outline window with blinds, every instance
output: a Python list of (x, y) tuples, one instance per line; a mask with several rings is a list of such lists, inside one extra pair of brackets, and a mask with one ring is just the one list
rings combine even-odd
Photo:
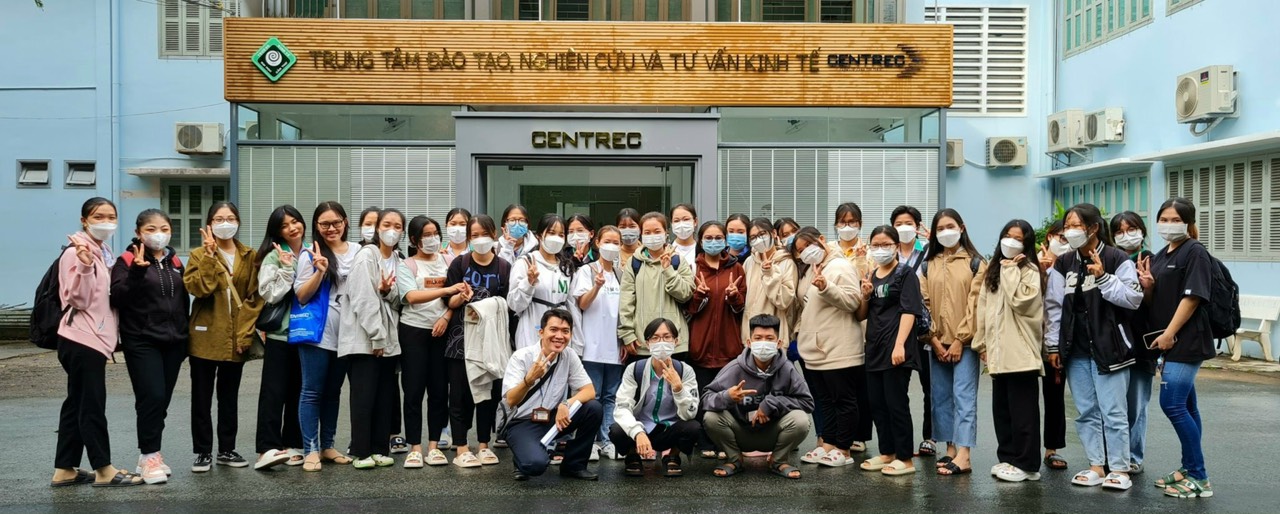
[(1121, 212), (1132, 211), (1140, 215), (1148, 226), (1149, 241), (1156, 241), (1149, 237), (1154, 235), (1154, 225), (1149, 218), (1149, 180), (1146, 173), (1140, 173), (1095, 179), (1071, 181), (1061, 180), (1055, 184), (1055, 200), (1066, 208), (1079, 203), (1089, 203), (1099, 207), (1109, 222), (1112, 217)]
[(952, 24), (954, 28), (953, 103), (947, 114), (962, 116), (1025, 116), (1027, 107), (1028, 39), (1028, 6), (990, 7), (926, 6), (925, 11), (925, 22)]
[(1221, 260), (1280, 261), (1280, 171), (1280, 154), (1268, 154), (1166, 167), (1168, 196), (1188, 198), (1197, 206), (1197, 224), (1201, 241)]
[(443, 223), (447, 213), (455, 205), (455, 152), (454, 148), (394, 147), (356, 148), (351, 150), (350, 203), (353, 217), (366, 207), (395, 208), (405, 214), (406, 221), (418, 215), (427, 215)]
[(217, 57), (223, 54), (223, 18), (239, 15), (240, 2), (206, 2), (194, 0), (158, 0), (160, 21), (160, 57)]
[(791, 217), (803, 226), (812, 225), (834, 238), (834, 208), (841, 203), (852, 201), (861, 207), (864, 219), (863, 226), (868, 228), (886, 223), (893, 209), (900, 205), (913, 205), (925, 213), (934, 213), (938, 207), (938, 151), (930, 149), (720, 149), (719, 202), (721, 218), (734, 213), (745, 213), (751, 217), (766, 216), (770, 218)]
[(1148, 23), (1152, 20), (1151, 0), (1066, 0), (1059, 21), (1063, 42), (1062, 46), (1064, 57), (1069, 57), (1108, 42)]

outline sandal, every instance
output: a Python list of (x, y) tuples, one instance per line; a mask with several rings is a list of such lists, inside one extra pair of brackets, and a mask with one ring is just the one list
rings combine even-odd
[(864, 461), (860, 464), (860, 468), (865, 471), (881, 471), (888, 463), (884, 461), (881, 457), (877, 456)]
[(473, 468), (480, 467), (483, 465), (477, 457), (472, 452), (466, 452), (456, 456), (453, 460), (453, 464), (463, 468)]
[(945, 456), (937, 460), (935, 464), (937, 468), (941, 468), (955, 459), (950, 456)]
[(429, 451), (424, 462), (428, 465), (435, 466), (447, 465), (449, 462), (446, 456), (441, 450), (437, 448)]
[(352, 463), (353, 459), (340, 453), (333, 449), (328, 450), (334, 452), (331, 457), (327, 452), (322, 453), (322, 461), (335, 463), (341, 465), (347, 465)]
[(1188, 478), (1186, 468), (1182, 468), (1170, 473), (1155, 481), (1155, 486), (1158, 488), (1163, 488), (1170, 487), (1174, 484), (1182, 481)]
[(642, 477), (644, 474), (642, 461), (637, 457), (633, 459), (628, 458), (625, 464), (624, 471), (624, 476), (635, 477)]
[[(314, 453), (307, 456), (304, 460), (302, 466), (303, 471), (308, 472), (316, 472), (321, 471), (322, 467), (321, 457), (318, 453)], [(312, 455), (314, 455), (315, 459), (312, 459)]]
[(937, 454), (936, 447), (936, 443), (932, 440), (924, 440), (919, 446), (917, 454), (920, 456), (933, 456)]
[(853, 442), (850, 447), (849, 451), (852, 453), (864, 453), (867, 449), (865, 442)]
[(424, 465), (424, 457), (421, 452), (411, 451), (406, 458), (403, 465), (405, 469), (421, 469)]
[(717, 452), (713, 450), (702, 450), (699, 455), (704, 459), (717, 459)]
[(771, 472), (779, 476), (789, 479), (801, 479), (801, 470), (787, 463), (771, 463), (770, 468)]
[(1208, 498), (1213, 496), (1213, 491), (1211, 485), (1208, 480), (1201, 481), (1188, 477), (1180, 481), (1171, 484), (1165, 488), (1164, 493), (1167, 496), (1181, 498)]
[(1101, 485), (1103, 482), (1103, 478), (1096, 472), (1091, 469), (1079, 472), (1073, 477), (1072, 482), (1074, 485), (1090, 487)]
[(1063, 470), (1069, 467), (1068, 461), (1060, 455), (1055, 453), (1051, 455), (1046, 456), (1043, 461), (1046, 466), (1050, 469), (1059, 470)]
[(1133, 484), (1132, 481), (1128, 475), (1119, 473), (1109, 473), (1106, 477), (1102, 485), (1103, 488), (1118, 490), (1127, 490), (1131, 488)]
[(949, 461), (942, 466), (937, 468), (937, 474), (944, 476), (952, 476), (968, 474), (972, 473), (972, 467), (968, 468), (961, 468), (952, 461)]
[(801, 457), (801, 462), (812, 464), (818, 464), (827, 452), (822, 446), (818, 446)]
[(128, 487), (142, 485), (145, 483), (140, 475), (123, 470), (119, 470), (108, 482), (94, 482), (91, 486), (104, 488), (111, 487)]
[(734, 475), (740, 472), (740, 464), (736, 462), (727, 462), (715, 467), (713, 471), (713, 475), (720, 478), (726, 478)]
[(913, 474), (918, 470), (913, 466), (908, 466), (907, 463), (900, 460), (894, 460), (894, 461), (886, 465), (881, 469), (881, 473), (888, 476), (899, 476)]
[(677, 456), (664, 459), (665, 468), (663, 473), (663, 477), (672, 478), (684, 476), (681, 465), (681, 459)]
[(62, 487), (85, 484), (93, 482), (95, 477), (93, 472), (77, 468), (75, 477), (70, 479), (53, 481), (50, 482), (51, 487)]

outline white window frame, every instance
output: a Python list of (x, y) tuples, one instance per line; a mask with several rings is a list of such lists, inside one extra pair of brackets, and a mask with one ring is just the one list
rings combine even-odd
[[(96, 184), (97, 170), (95, 161), (66, 161), (65, 165), (64, 186), (68, 188), (82, 188), (91, 189), (96, 188)], [(76, 176), (81, 173), (88, 173), (88, 179)]]
[[(52, 177), (51, 161), (47, 160), (27, 159), (17, 160), (15, 177), (17, 182), (17, 187), (24, 189), (51, 189)], [(30, 169), (29, 165), (42, 165), (45, 167), (44, 172), (45, 173), (43, 181), (26, 181), (28, 173), (37, 173), (39, 170)]]
[[(1069, 58), (1099, 46), (1149, 24), (1154, 20), (1154, 0), (1066, 0), (1061, 3), (1061, 15), (1057, 19), (1062, 40), (1061, 44), (1063, 59)], [(1081, 30), (1088, 32), (1086, 36), (1079, 37)], [(1080, 39), (1079, 45), (1073, 45), (1073, 39)], [(1146, 14), (1140, 13), (1145, 2)]]
[[(170, 244), (179, 255), (189, 255), (190, 251), (198, 247), (198, 242), (195, 246), (189, 245), (190, 220), (195, 220), (198, 226), (203, 226), (209, 206), (215, 201), (213, 197), (213, 187), (223, 187), (224, 196), (223, 200), (230, 200), (231, 192), (229, 180), (198, 181), (180, 180), (163, 180), (160, 185), (161, 195), (161, 208), (171, 219), (172, 236)], [(170, 187), (181, 187), (181, 204), (176, 211), (171, 210)], [(191, 189), (194, 185), (201, 188), (200, 198), (196, 199), (199, 203), (199, 212), (190, 213)], [(240, 240), (248, 244), (256, 244), (245, 238), (242, 231)], [(240, 219), (243, 227), (244, 220)]]
[(1169, 197), (1186, 197), (1195, 205), (1199, 238), (1217, 258), (1227, 261), (1280, 262), (1280, 153), (1228, 157), (1166, 167), (1166, 192)]
[(1166, 16), (1168, 16), (1199, 3), (1203, 0), (1166, 0)]
[[(240, 1), (212, 0), (156, 0), (158, 16), (158, 55), (163, 58), (221, 58), (223, 51), (223, 19), (239, 15)], [(175, 41), (174, 45), (167, 44), (171, 36)], [(196, 31), (197, 35), (191, 36), (190, 31)]]
[(970, 117), (978, 116), (999, 117), (1023, 117), (1027, 115), (1028, 92), (1030, 7), (1025, 5), (1001, 6), (936, 6), (925, 6), (925, 22), (953, 24), (955, 43), (953, 65), (954, 99), (947, 116)]

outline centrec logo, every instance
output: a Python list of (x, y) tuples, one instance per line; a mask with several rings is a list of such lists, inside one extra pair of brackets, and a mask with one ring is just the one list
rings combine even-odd
[(260, 71), (272, 82), (278, 81), (297, 61), (296, 57), (277, 37), (272, 37), (263, 44), (252, 57), (255, 67)]

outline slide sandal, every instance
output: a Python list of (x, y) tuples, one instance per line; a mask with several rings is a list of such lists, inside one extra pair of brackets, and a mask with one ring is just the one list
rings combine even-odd
[(89, 483), (94, 482), (94, 473), (81, 469), (77, 469), (75, 478), (56, 481), (51, 481), (51, 487), (64, 487)]

